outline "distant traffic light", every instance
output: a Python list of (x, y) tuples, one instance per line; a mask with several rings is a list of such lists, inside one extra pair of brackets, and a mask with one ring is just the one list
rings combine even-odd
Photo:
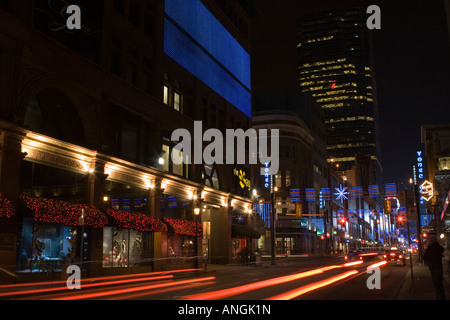
[(399, 215), (397, 219), (398, 223), (402, 224), (406, 221), (406, 217), (402, 216), (404, 215)]
[(387, 213), (391, 213), (391, 204), (390, 199), (385, 199), (384, 202), (384, 212)]
[(425, 239), (427, 237), (427, 233), (425, 231), (422, 235), (423, 238)]

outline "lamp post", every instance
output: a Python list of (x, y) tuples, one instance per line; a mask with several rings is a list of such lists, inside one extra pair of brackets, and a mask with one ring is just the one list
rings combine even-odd
[(80, 253), (80, 268), (82, 268), (84, 248), (84, 227), (85, 221), (84, 208), (82, 208), (81, 215), (79, 218), (79, 224), (81, 227), (81, 236)]
[(271, 212), (272, 219), (271, 228), (271, 255), (272, 265), (275, 265), (276, 263), (275, 243), (275, 200), (274, 202), (275, 194), (278, 190), (279, 189), (275, 186), (271, 192), (271, 207), (272, 205)]
[(409, 221), (408, 210), (406, 210), (406, 220), (407, 226), (408, 242), (410, 262), (410, 270), (412, 287), (413, 293), (414, 291), (414, 280), (413, 271), (412, 254), (411, 241), (410, 230)]
[(194, 269), (198, 269), (198, 218), (200, 214), (200, 207), (196, 207), (194, 210), (194, 213), (196, 217), (195, 238), (194, 236), (194, 240), (195, 252)]
[(413, 165), (413, 170), (414, 188), (415, 200), (415, 204), (417, 215), (417, 232), (418, 246), (418, 250), (419, 260), (421, 260), (422, 256), (422, 248), (421, 231), (420, 212), (420, 208), (419, 195), (417, 182), (416, 171), (416, 167), (417, 166)]

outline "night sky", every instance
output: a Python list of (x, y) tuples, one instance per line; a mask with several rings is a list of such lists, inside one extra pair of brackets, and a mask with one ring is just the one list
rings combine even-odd
[(296, 20), (300, 14), (326, 9), (349, 7), (357, 5), (366, 8), (373, 3), (381, 8), (381, 30), (373, 30), (375, 75), (378, 95), (383, 173), (384, 182), (397, 182), (402, 190), (402, 183), (407, 183), (412, 174), (412, 163), (416, 160), (415, 151), (425, 149), (421, 143), (420, 125), (444, 123), (450, 123), (450, 45), (444, 4), (442, 0), (408, 0), (359, 1), (347, 0), (333, 1), (321, 0), (309, 1), (287, 0), (278, 1), (270, 0), (253, 0), (260, 13), (253, 20), (252, 36), (254, 43), (252, 50), (253, 68), (253, 91), (257, 93), (267, 90), (294, 92), (297, 90), (296, 75), (296, 57), (294, 48), (296, 43)]

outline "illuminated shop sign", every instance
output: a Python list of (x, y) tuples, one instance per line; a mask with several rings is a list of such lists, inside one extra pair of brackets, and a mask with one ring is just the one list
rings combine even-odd
[(417, 171), (418, 175), (417, 175), (419, 179), (423, 179), (424, 178), (424, 174), (423, 163), (422, 151), (417, 151)]
[(426, 180), (421, 184), (420, 188), (421, 192), (421, 198), (426, 201), (428, 201), (433, 197), (434, 193), (433, 184)]
[(267, 188), (271, 187), (271, 176), (269, 174), (269, 163), (265, 163), (265, 167), (264, 172), (265, 172), (264, 177), (264, 184), (265, 188)]
[(251, 186), (250, 179), (245, 178), (246, 174), (246, 173), (243, 169), (239, 170), (236, 168), (234, 168), (233, 172), (235, 176), (237, 176), (239, 180), (239, 185), (242, 189), (246, 189), (250, 190), (251, 188)]

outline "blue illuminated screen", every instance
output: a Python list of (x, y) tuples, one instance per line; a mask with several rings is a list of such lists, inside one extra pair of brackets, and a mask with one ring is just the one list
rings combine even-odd
[(186, 69), (212, 89), (251, 118), (250, 69), (250, 56), (245, 50), (208, 10), (199, 0), (165, 0), (164, 41), (164, 52), (170, 57)]

